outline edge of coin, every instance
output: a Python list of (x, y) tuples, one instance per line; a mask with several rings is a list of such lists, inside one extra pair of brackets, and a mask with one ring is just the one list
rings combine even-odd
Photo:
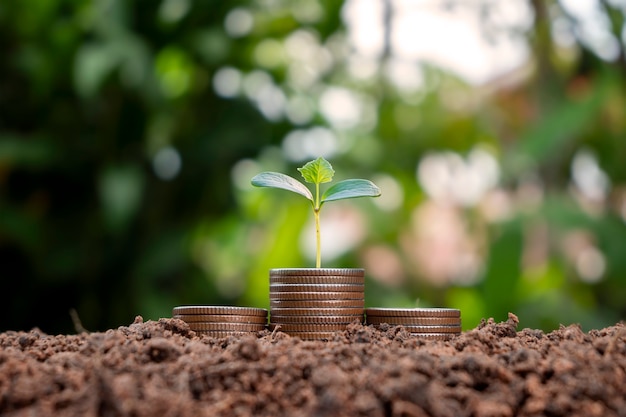
[[(448, 334), (455, 333), (460, 333), (462, 330), (460, 325), (431, 325), (433, 326), (425, 325), (402, 325), (392, 325), (392, 327), (403, 327), (407, 332), (419, 334), (424, 333), (444, 333)], [(372, 325), (377, 329), (381, 326), (379, 325)]]
[(357, 276), (327, 276), (270, 276), (270, 284), (302, 284), (306, 285), (321, 284), (356, 284), (365, 285), (365, 278)]
[(237, 323), (256, 324), (265, 324), (267, 321), (267, 317), (246, 315), (224, 315), (202, 314), (179, 314), (174, 316), (171, 318), (182, 320), (188, 323), (203, 322)]
[(448, 341), (459, 335), (461, 334), (453, 333), (441, 333), (443, 334), (435, 333), (411, 333), (409, 334), (413, 337), (429, 340), (446, 341)]
[(225, 338), (233, 336), (236, 337), (251, 336), (257, 336), (258, 331), (193, 331), (197, 334), (203, 336), (207, 336), (220, 339), (221, 338)]
[(365, 309), (365, 314), (368, 315), (378, 317), (392, 316), (397, 317), (460, 317), (460, 310), (451, 308), (391, 308), (369, 307)]
[(270, 276), (325, 276), (329, 275), (340, 276), (364, 276), (364, 268), (274, 268), (269, 270)]
[(246, 332), (249, 331), (253, 332), (260, 331), (264, 330), (266, 328), (265, 324), (232, 323), (206, 322), (197, 322), (193, 323), (189, 323), (190, 329), (196, 331), (242, 331)]
[(275, 292), (348, 292), (355, 292), (364, 293), (365, 284), (299, 284), (301, 283), (294, 284), (270, 283), (270, 291)]
[(270, 318), (274, 315), (282, 315), (293, 316), (302, 315), (309, 316), (309, 315), (318, 316), (353, 315), (358, 315), (360, 316), (364, 314), (364, 308), (360, 307), (345, 307), (323, 308), (317, 308), (313, 307), (309, 308), (305, 307), (272, 307), (270, 310)]
[(375, 316), (370, 316), (366, 318), (366, 324), (379, 325), (384, 323), (392, 326), (399, 325), (462, 325), (461, 317), (415, 317)]
[(172, 316), (183, 314), (197, 314), (220, 315), (234, 315), (265, 316), (268, 314), (268, 310), (263, 308), (248, 307), (230, 306), (202, 305), (182, 305), (172, 308)]
[(334, 292), (327, 291), (327, 292), (322, 291), (318, 292), (314, 291), (300, 292), (284, 292), (270, 291), (270, 300), (285, 300), (283, 301), (292, 300), (294, 301), (299, 300), (303, 301), (326, 300), (364, 300), (364, 292), (359, 291), (345, 292), (334, 291)]
[(363, 325), (363, 317), (358, 315), (338, 316), (307, 316), (297, 315), (291, 316), (275, 315), (269, 320), (269, 325), (284, 324), (335, 324), (333, 323), (349, 325), (357, 321)]

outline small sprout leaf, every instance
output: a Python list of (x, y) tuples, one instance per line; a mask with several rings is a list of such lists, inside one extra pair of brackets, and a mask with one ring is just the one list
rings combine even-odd
[(320, 196), (320, 184), (331, 182), (335, 172), (329, 162), (321, 156), (298, 169), (306, 182), (315, 184), (315, 195), (310, 191), (305, 184), (287, 175), (275, 172), (263, 172), (253, 177), (251, 181), (253, 186), (277, 188), (283, 189), (297, 193), (307, 198), (311, 202), (315, 219), (316, 237), (316, 267), (321, 268), (320, 212), (324, 202), (361, 197), (377, 197), (381, 195), (380, 189), (371, 181), (363, 179), (350, 179), (341, 181), (330, 187)]
[(326, 190), (322, 197), (322, 202), (362, 197), (377, 197), (381, 195), (381, 191), (375, 184), (368, 180), (362, 179), (347, 179), (349, 180), (344, 180), (337, 183)]
[(313, 202), (313, 197), (309, 189), (299, 181), (294, 178), (284, 174), (275, 172), (263, 172), (253, 177), (251, 181), (252, 185), (259, 187), (266, 187), (282, 189), (294, 192), (303, 196)]
[(307, 163), (302, 167), (297, 169), (299, 170), (306, 182), (311, 183), (317, 184), (326, 183), (331, 181), (334, 175), (334, 171), (330, 163), (322, 157), (320, 157), (315, 160), (311, 161)]

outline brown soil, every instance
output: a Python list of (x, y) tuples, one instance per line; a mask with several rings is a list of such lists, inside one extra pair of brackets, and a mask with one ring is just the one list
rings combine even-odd
[(217, 339), (195, 335), (183, 321), (172, 319), (145, 322), (138, 316), (133, 324), (104, 332), (73, 335), (47, 335), (36, 329), (29, 332), (7, 332), (0, 334), (0, 416), (391, 416), (586, 416), (626, 416), (626, 327), (622, 324), (585, 333), (577, 326), (567, 326), (550, 333), (529, 329), (517, 331), (518, 320), (512, 313), (506, 322), (483, 321), (478, 327), (446, 342), (420, 341), (397, 327), (379, 331), (356, 323), (329, 342), (302, 341), (282, 333), (263, 332), (256, 337)]

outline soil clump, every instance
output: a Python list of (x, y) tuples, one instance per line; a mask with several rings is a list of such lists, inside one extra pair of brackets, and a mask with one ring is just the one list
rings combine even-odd
[(355, 323), (329, 341), (303, 341), (280, 332), (262, 331), (255, 335), (218, 339), (194, 333), (183, 320), (165, 318), (145, 323), (139, 315), (132, 324), (107, 331), (69, 335), (48, 335), (37, 329), (26, 332), (9, 331), (0, 334), (0, 416), (274, 416), (425, 416), (476, 417), (550, 416), (626, 417), (626, 327), (623, 323), (584, 333), (578, 325), (564, 326), (550, 333), (529, 329), (518, 330), (518, 318), (510, 313), (507, 321), (483, 320), (477, 327), (447, 341), (422, 340), (410, 335), (403, 327), (383, 325), (379, 329)]

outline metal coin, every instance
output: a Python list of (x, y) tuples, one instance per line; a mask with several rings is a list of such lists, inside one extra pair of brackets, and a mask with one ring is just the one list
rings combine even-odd
[(461, 325), (461, 319), (456, 317), (409, 317), (379, 316), (370, 316), (366, 318), (366, 324), (380, 324), (384, 323), (392, 325)]
[(311, 291), (307, 292), (276, 292), (270, 291), (270, 300), (337, 300), (360, 299), (364, 299), (364, 292), (315, 292)]
[(194, 322), (192, 323), (188, 323), (191, 330), (198, 331), (260, 331), (266, 329), (264, 324), (232, 323), (227, 323), (205, 322)]
[(401, 317), (460, 317), (460, 310), (448, 308), (366, 308), (366, 314), (371, 317), (384, 317), (388, 316)]
[(283, 276), (351, 276), (364, 277), (364, 269), (360, 268), (278, 268), (269, 270), (270, 277)]
[(411, 333), (411, 336), (416, 337), (422, 339), (432, 340), (445, 341), (450, 340), (459, 334), (449, 333)]
[[(461, 333), (461, 326), (456, 326), (452, 325), (448, 326), (428, 326), (406, 325), (402, 325), (406, 330), (411, 333)], [(376, 325), (373, 327), (377, 328), (380, 327)]]
[(264, 324), (268, 321), (266, 317), (245, 315), (218, 315), (196, 314), (182, 314), (173, 316), (173, 318), (182, 320), (189, 323), (196, 322), (208, 322), (239, 323), (251, 323)]
[(172, 315), (189, 314), (198, 314), (221, 315), (236, 315), (263, 316), (267, 316), (268, 312), (267, 309), (247, 307), (225, 306), (196, 305), (194, 306), (178, 306), (173, 308)]
[(272, 315), (270, 319), (270, 325), (275, 324), (285, 324), (283, 323), (295, 324), (299, 323), (304, 324), (327, 324), (334, 323), (347, 325), (357, 321), (361, 323), (363, 322), (363, 315), (333, 316), (324, 316), (312, 315), (304, 316)]
[(333, 340), (337, 333), (338, 332), (320, 332), (284, 332), (293, 337), (297, 337), (301, 339), (310, 341), (315, 340), (327, 340), (325, 341)]
[(289, 333), (290, 332), (322, 332), (337, 331), (341, 331), (346, 329), (347, 325), (343, 324), (336, 323), (326, 324), (314, 324), (292, 323), (279, 323), (274, 324), (270, 324), (269, 327), (270, 330), (274, 330), (278, 326), (280, 326), (278, 330)]
[(364, 277), (354, 276), (284, 276), (278, 275), (280, 276), (270, 276), (270, 285), (275, 284), (297, 284), (304, 285), (319, 284), (323, 285), (346, 284), (357, 284), (364, 285), (365, 281)]
[(308, 316), (312, 315), (317, 316), (340, 316), (344, 315), (348, 316), (355, 315), (363, 315), (364, 309), (362, 308), (290, 308), (272, 307), (270, 310), (270, 318), (276, 315), (281, 316)]
[(353, 308), (364, 308), (365, 303), (364, 299), (355, 299), (353, 300), (270, 300), (270, 310), (276, 307), (281, 308), (346, 308), (344, 307)]
[(215, 338), (224, 338), (233, 336), (236, 337), (247, 336), (256, 334), (256, 332), (246, 331), (248, 332), (236, 331), (195, 331), (196, 334), (207, 336)]
[(270, 283), (270, 291), (273, 292), (357, 292), (364, 293), (364, 284), (276, 284)]

